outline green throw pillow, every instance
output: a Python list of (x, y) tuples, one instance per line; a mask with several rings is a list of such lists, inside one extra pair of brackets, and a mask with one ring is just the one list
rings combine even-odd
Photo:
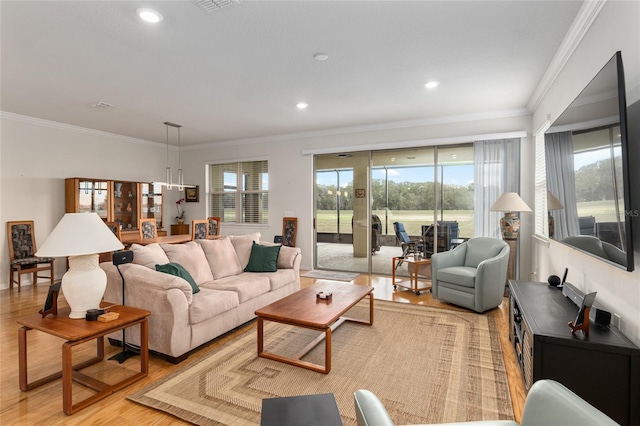
[(244, 270), (246, 272), (277, 272), (277, 261), (281, 245), (273, 246), (266, 246), (258, 244), (254, 241), (253, 243), (249, 261)]
[(169, 274), (180, 277), (184, 279), (189, 283), (192, 288), (192, 293), (195, 294), (199, 292), (200, 290), (198, 286), (192, 277), (189, 273), (183, 266), (175, 262), (171, 262), (166, 264), (162, 265), (157, 264), (155, 267), (157, 271)]

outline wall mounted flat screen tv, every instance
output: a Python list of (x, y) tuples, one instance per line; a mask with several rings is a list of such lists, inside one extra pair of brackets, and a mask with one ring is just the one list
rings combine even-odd
[(606, 262), (629, 271), (633, 271), (634, 263), (630, 208), (629, 164), (625, 86), (621, 51), (616, 53), (545, 133), (545, 152), (547, 176), (547, 191), (561, 202), (551, 207), (549, 234), (551, 238), (594, 256)]

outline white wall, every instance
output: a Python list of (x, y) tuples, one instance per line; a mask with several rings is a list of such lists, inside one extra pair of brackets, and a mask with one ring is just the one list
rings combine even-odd
[[(117, 179), (137, 181), (164, 180), (164, 172), (166, 165), (166, 145), (131, 139), (90, 130), (3, 113), (0, 120), (0, 224), (0, 236), (0, 288), (7, 288), (9, 283), (8, 241), (6, 233), (6, 222), (14, 220), (35, 220), (36, 246), (41, 246), (65, 212), (64, 178), (71, 177)], [(56, 275), (59, 279), (66, 270), (66, 262), (59, 258), (55, 263)], [(25, 281), (30, 283), (30, 275), (24, 275)]]
[[(313, 155), (303, 155), (303, 151), (326, 150), (337, 152), (411, 146), (425, 146), (443, 143), (456, 138), (469, 142), (475, 140), (473, 135), (526, 131), (530, 134), (530, 116), (511, 117), (402, 128), (353, 132), (330, 132), (310, 136), (269, 138), (268, 142), (252, 141), (226, 144), (222, 146), (183, 150), (182, 157), (186, 181), (200, 185), (201, 191), (200, 204), (187, 206), (193, 211), (187, 215), (203, 216), (205, 212), (205, 198), (203, 194), (205, 186), (203, 171), (207, 163), (265, 158), (269, 160), (270, 212), (269, 224), (264, 226), (254, 226), (223, 224), (221, 234), (238, 234), (247, 229), (260, 231), (264, 240), (271, 240), (282, 232), (282, 218), (291, 213), (298, 218), (297, 246), (301, 248), (303, 253), (302, 269), (311, 269), (313, 252)], [(521, 276), (528, 276), (531, 266), (530, 242), (526, 235), (521, 248)], [(527, 191), (530, 186), (528, 181), (533, 169), (528, 157), (523, 156), (523, 188), (528, 189), (523, 192), (524, 199), (532, 205), (533, 192)], [(532, 214), (523, 217), (523, 229), (531, 229)], [(525, 147), (530, 143), (530, 139), (526, 138), (522, 140)]]
[[(617, 51), (621, 51), (625, 70), (627, 102), (629, 106), (640, 99), (640, 5), (639, 1), (608, 1), (605, 6), (573, 54), (556, 81), (534, 112), (533, 121), (533, 129), (539, 128), (549, 116), (552, 123)], [(533, 254), (536, 264), (534, 268), (539, 280), (545, 280), (547, 276), (552, 274), (561, 275), (565, 267), (569, 268), (568, 280), (585, 292), (598, 291), (597, 300), (621, 316), (621, 330), (636, 343), (640, 342), (640, 247), (635, 247), (635, 271), (627, 272), (599, 261), (561, 244), (551, 241), (549, 245), (533, 241)], [(631, 164), (632, 191), (637, 191), (640, 186), (640, 176), (637, 171), (637, 165)], [(629, 140), (629, 144), (640, 144), (640, 140)], [(638, 233), (640, 229), (636, 226), (633, 232)]]

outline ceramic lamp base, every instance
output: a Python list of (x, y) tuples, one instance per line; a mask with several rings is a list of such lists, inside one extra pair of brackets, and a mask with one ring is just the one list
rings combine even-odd
[(86, 315), (86, 311), (90, 309), (98, 309), (105, 291), (107, 278), (105, 272), (99, 267), (98, 254), (87, 255), (73, 256), (69, 257), (69, 270), (63, 275), (61, 286), (62, 292), (71, 309), (69, 318), (76, 319), (84, 319)]
[(501, 228), (502, 236), (504, 240), (511, 239), (517, 239), (519, 234), (520, 220), (516, 213), (512, 212), (507, 212), (501, 220), (500, 223)]

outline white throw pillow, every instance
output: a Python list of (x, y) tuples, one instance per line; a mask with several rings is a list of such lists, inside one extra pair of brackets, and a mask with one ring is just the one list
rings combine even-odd
[(239, 275), (243, 270), (233, 245), (228, 237), (223, 237), (215, 240), (196, 240), (197, 243), (201, 245), (214, 278), (219, 279), (235, 275)]
[(130, 248), (134, 255), (132, 264), (133, 263), (145, 266), (154, 270), (156, 264), (165, 264), (170, 262), (169, 259), (158, 243), (154, 243), (146, 245), (133, 244)]
[(170, 261), (182, 265), (189, 273), (198, 285), (213, 280), (213, 276), (204, 253), (201, 247), (198, 243), (192, 241), (182, 244), (160, 244)]
[(250, 258), (253, 242), (259, 243), (261, 235), (260, 232), (255, 232), (255, 233), (243, 235), (230, 235), (229, 238), (234, 247), (242, 268), (244, 270), (248, 263)]

